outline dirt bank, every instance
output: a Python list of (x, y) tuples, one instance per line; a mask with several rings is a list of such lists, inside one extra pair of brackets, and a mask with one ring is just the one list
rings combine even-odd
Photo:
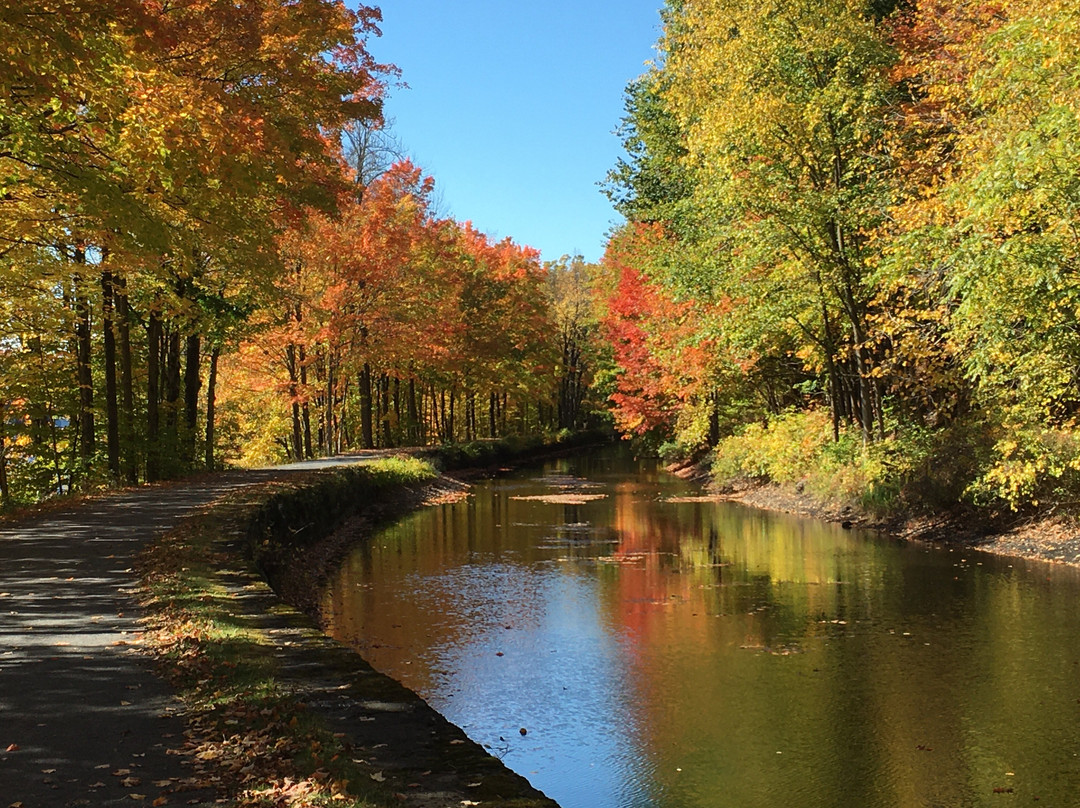
[(706, 467), (700, 464), (672, 465), (668, 470), (683, 478), (697, 481), (705, 487), (710, 498), (738, 503), (751, 507), (803, 516), (841, 524), (847, 527), (877, 530), (898, 538), (948, 546), (971, 547), (998, 555), (1080, 566), (1080, 518), (1051, 511), (1022, 514), (1006, 511), (992, 511), (959, 506), (953, 510), (921, 515), (878, 516), (841, 503), (826, 503), (794, 487), (748, 482), (736, 487), (719, 488), (713, 484)]

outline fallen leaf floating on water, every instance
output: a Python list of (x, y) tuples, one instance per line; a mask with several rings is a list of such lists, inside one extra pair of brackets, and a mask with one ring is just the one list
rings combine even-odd
[(4, 750), (7, 752), (12, 752), (19, 751), (20, 748), (18, 744), (12, 743)]

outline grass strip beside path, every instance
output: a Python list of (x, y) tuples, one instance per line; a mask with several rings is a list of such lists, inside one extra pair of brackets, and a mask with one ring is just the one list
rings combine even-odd
[[(279, 600), (249, 559), (251, 527), (295, 507), (317, 513), (326, 498), (352, 497), (362, 516), (373, 503), (381, 503), (369, 526), (416, 506), (435, 488), (437, 473), (429, 464), (415, 459), (389, 459), (341, 471), (316, 473), (260, 484), (228, 496), (194, 516), (147, 549), (140, 566), (148, 618), (144, 644), (183, 699), (188, 719), (184, 751), (191, 762), (192, 776), (185, 785), (212, 785), (230, 806), (448, 806), (493, 805), (525, 807), (555, 805), (479, 747), (406, 688), (371, 669), (361, 657), (321, 634), (306, 616)], [(321, 527), (302, 539), (312, 542)]]

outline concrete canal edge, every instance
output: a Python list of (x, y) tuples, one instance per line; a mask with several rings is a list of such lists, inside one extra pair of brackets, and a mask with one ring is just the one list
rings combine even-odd
[[(423, 505), (460, 492), (464, 484), (441, 475), (407, 483), (380, 478), (367, 467), (356, 467), (289, 475), (258, 484), (215, 503), (172, 534), (172, 541), (187, 542), (197, 533), (208, 538), (208, 594), (189, 593), (188, 598), (212, 598), (227, 604), (228, 622), (259, 638), (246, 646), (264, 659), (268, 648), (274, 683), (302, 711), (301, 722), (315, 722), (324, 737), (339, 747), (332, 759), (348, 759), (349, 775), (363, 783), (359, 793), (371, 804), (405, 805), (426, 808), (438, 806), (505, 806), (509, 808), (557, 808), (556, 804), (473, 741), (405, 686), (373, 669), (358, 653), (321, 633), (313, 616), (318, 588), (342, 553), (385, 523)], [(195, 758), (215, 757), (217, 751), (196, 751), (195, 741), (188, 744)], [(238, 782), (231, 789), (234, 795), (244, 790)], [(236, 725), (235, 716), (224, 723)]]

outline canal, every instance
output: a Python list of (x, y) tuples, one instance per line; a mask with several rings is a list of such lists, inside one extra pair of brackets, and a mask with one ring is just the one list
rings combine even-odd
[(867, 808), (998, 806), (1009, 804), (1076, 805), (1080, 790), (1080, 576), (1075, 569), (899, 542), (870, 533), (703, 499), (698, 489), (621, 450), (568, 459), (475, 485), (469, 499), (417, 512), (354, 550), (324, 594), (323, 617), (332, 635), (358, 649), (375, 667), (399, 680), (566, 808), (762, 808), (855, 805)]

